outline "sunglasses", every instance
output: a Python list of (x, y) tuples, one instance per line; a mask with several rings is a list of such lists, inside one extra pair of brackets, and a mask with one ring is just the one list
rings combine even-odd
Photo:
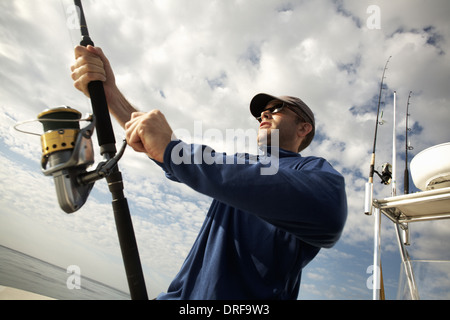
[[(262, 110), (262, 112), (260, 113), (268, 111), (271, 115), (281, 112), (285, 107), (292, 110), (293, 111), (297, 114), (297, 112), (291, 107), (283, 102), (281, 102), (269, 108)], [(260, 122), (262, 121), (262, 116), (256, 117), (256, 119), (257, 120)], [(304, 121), (302, 118), (301, 119)]]
[[(264, 112), (268, 111), (271, 115), (281, 112), (284, 108), (285, 107), (284, 103), (280, 103), (275, 105), (274, 106), (263, 110), (261, 113)], [(262, 116), (260, 116), (258, 117), (255, 118), (260, 122), (262, 121)]]

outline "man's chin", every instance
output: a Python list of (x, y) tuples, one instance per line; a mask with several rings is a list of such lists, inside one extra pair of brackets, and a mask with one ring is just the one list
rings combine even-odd
[(267, 132), (262, 135), (260, 134), (259, 133), (257, 139), (258, 137), (257, 143), (258, 141), (258, 146), (261, 147), (266, 146), (271, 144), (271, 137), (270, 132)]

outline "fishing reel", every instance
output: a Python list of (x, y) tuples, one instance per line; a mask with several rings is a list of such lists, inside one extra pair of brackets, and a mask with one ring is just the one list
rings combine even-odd
[(41, 162), (41, 168), (44, 175), (53, 176), (58, 199), (60, 207), (67, 213), (71, 213), (79, 209), (86, 201), (93, 186), (92, 182), (88, 184), (83, 184), (78, 181), (78, 177), (82, 174), (94, 163), (94, 152), (91, 138), (94, 130), (95, 122), (93, 115), (84, 120), (91, 122), (81, 130), (79, 124), (82, 114), (78, 111), (69, 107), (64, 106), (56, 108), (45, 110), (37, 116), (38, 120), (43, 124), (44, 132), (41, 136), (42, 155)]
[(381, 183), (385, 185), (389, 185), (391, 183), (392, 179), (392, 165), (388, 163), (384, 163), (383, 165), (382, 163), (382, 170), (381, 175), (378, 171), (374, 170), (375, 173), (380, 177), (381, 181)]
[[(118, 154), (112, 158), (100, 163), (95, 170), (88, 172), (87, 169), (94, 164), (94, 150), (91, 138), (94, 132), (95, 124), (95, 119), (94, 115), (89, 115), (82, 120), (81, 113), (75, 109), (65, 106), (49, 109), (42, 112), (37, 116), (37, 120), (25, 121), (28, 122), (39, 121), (43, 126), (44, 133), (40, 135), (42, 151), (41, 164), (41, 169), (44, 175), (49, 176), (53, 176), (59, 204), (62, 210), (67, 213), (71, 213), (76, 211), (82, 207), (86, 201), (93, 187), (95, 181), (108, 176), (114, 168), (123, 154), (126, 143), (126, 141)], [(90, 122), (84, 128), (80, 128), (80, 121), (85, 121)], [(38, 134), (20, 130), (16, 127), (24, 123), (20, 123), (14, 127), (19, 131), (38, 135)]]

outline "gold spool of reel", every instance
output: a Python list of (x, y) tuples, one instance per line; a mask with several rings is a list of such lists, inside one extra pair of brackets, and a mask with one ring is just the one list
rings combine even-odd
[(39, 121), (43, 124), (44, 130), (44, 134), (41, 135), (42, 157), (42, 162), (45, 162), (49, 155), (55, 152), (74, 149), (76, 140), (79, 132), (80, 132), (79, 121), (81, 118), (81, 112), (66, 106), (65, 106), (55, 108), (46, 110), (40, 113), (37, 117)]

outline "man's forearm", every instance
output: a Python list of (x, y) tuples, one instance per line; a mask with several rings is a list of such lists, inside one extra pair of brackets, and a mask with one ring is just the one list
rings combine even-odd
[(120, 91), (121, 90), (117, 89), (108, 97), (108, 107), (110, 112), (116, 119), (122, 127), (125, 127), (125, 123), (129, 121), (132, 113), (138, 111), (137, 109), (133, 107)]

